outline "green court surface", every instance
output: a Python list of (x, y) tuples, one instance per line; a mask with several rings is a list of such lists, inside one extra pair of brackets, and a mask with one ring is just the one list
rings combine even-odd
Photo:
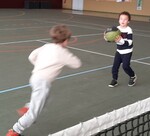
[(65, 67), (62, 72), (52, 86), (51, 91), (51, 95), (48, 103), (39, 117), (36, 123), (26, 130), (22, 135), (29, 136), (46, 136), (50, 133), (54, 133), (77, 124), (88, 120), (94, 117), (99, 116), (111, 111), (144, 99), (150, 97), (150, 85), (149, 81), (150, 77), (150, 26), (149, 22), (143, 22), (131, 21), (130, 26), (132, 27), (134, 34), (134, 50), (131, 65), (138, 77), (136, 86), (132, 87), (128, 87), (128, 82), (129, 78), (120, 67), (119, 76), (119, 86), (111, 88), (107, 87), (111, 80), (111, 69), (116, 48), (115, 44), (104, 41), (103, 37), (103, 33), (106, 28), (110, 26), (118, 25), (118, 20), (99, 17), (95, 16), (81, 15), (63, 12), (63, 10), (49, 10), (9, 9), (1, 9), (0, 14), (0, 91), (0, 136), (4, 136), (7, 132), (19, 118), (16, 112), (16, 110), (24, 105), (30, 98), (31, 90), (29, 84), (29, 80), (33, 66), (28, 62), (28, 56), (32, 50), (43, 45), (47, 42), (51, 42), (49, 35), (49, 30), (53, 25), (60, 24), (66, 24), (72, 30), (73, 34), (70, 44), (68, 48), (71, 51), (81, 59), (82, 63), (82, 67), (78, 69), (74, 70)]

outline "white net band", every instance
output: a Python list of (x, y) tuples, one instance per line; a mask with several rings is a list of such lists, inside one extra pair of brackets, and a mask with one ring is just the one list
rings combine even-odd
[(103, 130), (111, 127), (127, 120), (142, 114), (146, 112), (150, 111), (150, 98), (147, 98), (147, 99), (139, 101), (130, 105), (128, 105), (119, 109), (113, 111), (105, 114), (101, 116), (97, 117), (95, 117), (92, 119), (85, 122), (82, 122), (76, 125), (66, 129), (53, 134), (49, 134), (48, 136), (90, 136), (95, 134)]

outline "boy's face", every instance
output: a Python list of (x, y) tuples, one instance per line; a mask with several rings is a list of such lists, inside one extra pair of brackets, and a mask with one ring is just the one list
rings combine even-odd
[(119, 19), (119, 23), (121, 27), (126, 27), (128, 25), (129, 21), (129, 19), (127, 15), (122, 15), (124, 14), (120, 15)]

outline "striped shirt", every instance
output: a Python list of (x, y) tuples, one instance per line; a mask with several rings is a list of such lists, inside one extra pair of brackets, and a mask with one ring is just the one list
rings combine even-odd
[(129, 53), (133, 51), (133, 34), (132, 30), (128, 25), (126, 28), (122, 28), (119, 26), (117, 27), (121, 32), (122, 39), (118, 42), (116, 43), (117, 45), (117, 51), (121, 54), (125, 54)]

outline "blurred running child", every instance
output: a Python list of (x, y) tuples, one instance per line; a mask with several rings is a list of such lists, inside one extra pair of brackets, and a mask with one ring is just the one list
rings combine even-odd
[(81, 62), (79, 58), (73, 55), (66, 47), (71, 36), (71, 32), (68, 28), (68, 27), (62, 24), (61, 25), (57, 25), (51, 28), (50, 33), (50, 37), (51, 37), (53, 41), (52, 43), (48, 43), (34, 50), (29, 56), (29, 61), (33, 64), (34, 68), (31, 75), (30, 82), (32, 90), (30, 101), (29, 103), (22, 108), (18, 110), (19, 114), (21, 114), (22, 115), (18, 121), (14, 124), (13, 128), (9, 130), (6, 136), (21, 136), (24, 130), (31, 126), (36, 120), (45, 105), (50, 93), (51, 84), (56, 78), (60, 73), (63, 67), (66, 66), (70, 67), (75, 69), (80, 67), (81, 66)]

